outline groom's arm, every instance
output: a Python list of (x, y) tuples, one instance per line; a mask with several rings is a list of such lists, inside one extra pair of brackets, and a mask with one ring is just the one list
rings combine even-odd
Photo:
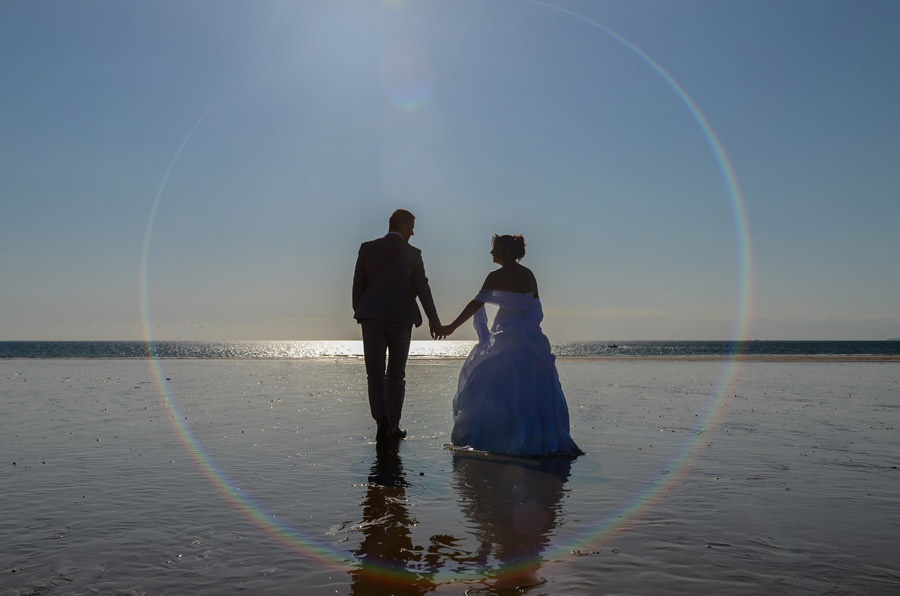
[(432, 334), (434, 337), (434, 329), (441, 326), (441, 323), (434, 302), (432, 294), (424, 268), (424, 263), (420, 252), (416, 258), (413, 273), (413, 287), (429, 322), (429, 326), (432, 330)]
[(352, 305), (355, 312), (367, 284), (367, 276), (362, 255), (359, 253), (356, 263), (353, 280), (352, 289)]

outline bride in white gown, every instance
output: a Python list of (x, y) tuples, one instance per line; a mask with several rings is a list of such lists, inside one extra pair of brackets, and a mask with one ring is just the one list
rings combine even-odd
[[(543, 317), (536, 280), (532, 272), (518, 262), (526, 254), (523, 236), (494, 235), (491, 252), (494, 262), (502, 266), (488, 275), (481, 290), (452, 323), (440, 328), (440, 336), (448, 336), (473, 315), (479, 341), (463, 364), (453, 405), (454, 423), (451, 439), (452, 448), (521, 456), (569, 455), (573, 457), (582, 453), (570, 436), (568, 410), (548, 340), (539, 327)], [(488, 330), (485, 302), (499, 306), (492, 328)]]

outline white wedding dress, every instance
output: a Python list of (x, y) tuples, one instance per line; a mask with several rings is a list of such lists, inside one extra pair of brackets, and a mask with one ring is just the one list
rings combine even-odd
[(474, 323), (479, 339), (463, 365), (453, 403), (454, 426), (451, 437), (452, 448), (520, 456), (577, 455), (582, 453), (569, 434), (569, 413), (548, 340), (539, 327), (543, 317), (540, 301), (531, 294), (494, 290), (481, 290), (474, 300), (497, 305), (499, 309), (490, 332), (487, 325), (487, 315), (483, 307), (475, 314)]

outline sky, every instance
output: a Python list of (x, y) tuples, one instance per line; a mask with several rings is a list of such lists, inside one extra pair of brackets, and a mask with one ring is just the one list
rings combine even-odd
[[(259, 0), (0, 1), (0, 340), (271, 340), (359, 339), (349, 292), (359, 243), (385, 234), (390, 212), (404, 206), (418, 218), (411, 243), (421, 249), (440, 316), (449, 323), (476, 293), (493, 265), (489, 253), (492, 234), (523, 234), (544, 307), (544, 330), (551, 340), (874, 340), (900, 337), (900, 35), (900, 2), (887, 1), (770, 0)], [(452, 339), (475, 338), (468, 325)]]

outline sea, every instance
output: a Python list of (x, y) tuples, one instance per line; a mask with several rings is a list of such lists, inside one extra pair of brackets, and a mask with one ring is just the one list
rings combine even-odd
[(695, 342), (605, 341), (556, 343), (553, 347), (567, 402), (571, 434), (585, 454), (576, 458), (515, 458), (449, 450), (460, 365), (473, 341), (418, 341), (413, 344), (403, 416), (406, 440), (379, 447), (366, 396), (366, 377), (361, 342), (114, 342), (6, 342), (0, 349), (0, 594), (230, 596), (234, 594), (305, 595), (504, 596), (759, 594), (897, 596), (900, 590), (900, 342)]
[[(0, 341), (0, 359), (60, 359), (126, 359), (143, 358), (178, 359), (287, 359), (362, 358), (363, 352), (362, 341), (324, 341), (41, 341)], [(553, 353), (560, 358), (620, 358), (660, 357), (683, 358), (743, 356), (756, 357), (827, 357), (832, 356), (885, 357), (900, 356), (900, 340), (862, 341), (597, 341), (552, 342)], [(474, 345), (473, 341), (414, 341), (409, 352), (412, 359), (446, 358), (465, 358)]]

